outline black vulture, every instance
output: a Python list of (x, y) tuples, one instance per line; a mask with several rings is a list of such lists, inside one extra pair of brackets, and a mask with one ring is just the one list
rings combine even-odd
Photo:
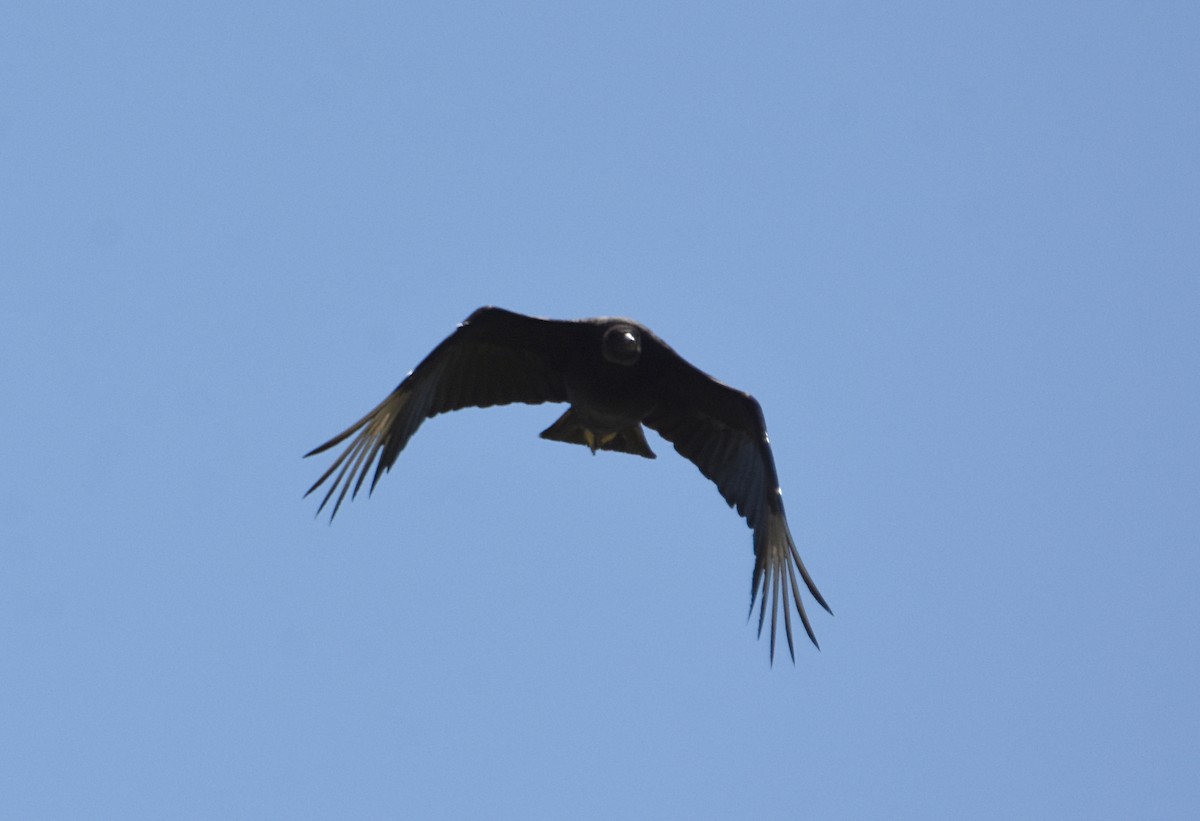
[(317, 513), (332, 500), (331, 521), (348, 494), (354, 499), (370, 474), (370, 493), (426, 418), (462, 408), (521, 403), (567, 402), (570, 407), (541, 434), (542, 438), (654, 458), (641, 425), (657, 431), (708, 477), (753, 530), (754, 563), (750, 614), (759, 601), (758, 635), (762, 633), (769, 598), (771, 606), (770, 659), (774, 659), (777, 618), (781, 598), (788, 649), (794, 663), (791, 611), (794, 606), (811, 641), (819, 647), (802, 601), (797, 572), (816, 601), (831, 612), (802, 562), (789, 529), (761, 407), (752, 396), (721, 383), (687, 362), (649, 329), (629, 319), (607, 317), (566, 321), (532, 317), (494, 307), (477, 309), (442, 342), (380, 404), (340, 434), (305, 455), (312, 457), (354, 436), (347, 447), (307, 491), (306, 496), (330, 481)]

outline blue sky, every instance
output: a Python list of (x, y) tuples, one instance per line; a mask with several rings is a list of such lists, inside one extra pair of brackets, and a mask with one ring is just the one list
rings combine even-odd
[[(1188, 817), (1200, 801), (1200, 503), (1200, 7), (1190, 3), (604, 4), (9, 4), (0, 14), (0, 340), (5, 438), (0, 486), (0, 814), (16, 818), (794, 818)], [(330, 527), (300, 495), (327, 463), (299, 457), (374, 406), (459, 321), (484, 303), (556, 318), (622, 314), (642, 320), (697, 365), (762, 401), (799, 549), (837, 616), (814, 614), (821, 645), (773, 667), (745, 617), (752, 564), (750, 533), (697, 471), (656, 438), (656, 462), (538, 440), (559, 410), (545, 406), (466, 411), (426, 423), (370, 500), (353, 502)]]

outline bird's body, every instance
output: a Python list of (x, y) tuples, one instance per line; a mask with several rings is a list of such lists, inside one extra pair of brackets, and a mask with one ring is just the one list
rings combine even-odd
[(726, 386), (695, 368), (644, 326), (627, 319), (547, 320), (490, 307), (477, 310), (427, 356), (383, 402), (346, 431), (305, 455), (318, 454), (357, 434), (346, 449), (309, 490), (310, 494), (333, 476), (319, 510), (333, 498), (332, 519), (347, 495), (355, 496), (371, 473), (371, 491), (424, 419), (455, 409), (513, 403), (567, 402), (570, 407), (540, 435), (548, 439), (653, 458), (642, 425), (655, 429), (709, 478), (754, 531), (756, 563), (752, 580), (751, 613), (761, 592), (759, 633), (765, 621), (767, 598), (771, 598), (771, 654), (773, 659), (778, 606), (781, 595), (788, 646), (794, 660), (790, 612), (794, 605), (811, 640), (817, 644), (801, 600), (797, 572), (816, 601), (830, 610), (803, 566), (788, 528), (774, 463), (760, 407), (750, 395)]
[[(641, 423), (654, 406), (654, 399), (644, 380), (635, 378), (629, 366), (603, 361), (591, 367), (574, 361), (564, 374), (564, 388), (570, 408), (561, 418), (563, 432), (577, 428), (593, 451), (614, 443), (626, 441), (622, 434)], [(598, 350), (603, 340), (588, 340), (587, 344), (594, 344)], [(647, 445), (644, 455), (654, 458)], [(543, 432), (545, 438), (560, 438)], [(639, 430), (638, 436), (644, 443), (644, 436)], [(560, 441), (578, 442), (573, 438)]]

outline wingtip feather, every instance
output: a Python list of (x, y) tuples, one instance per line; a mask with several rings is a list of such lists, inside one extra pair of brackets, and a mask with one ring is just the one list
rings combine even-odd
[(751, 602), (748, 618), (752, 616), (756, 602), (760, 608), (757, 633), (760, 638), (766, 622), (767, 598), (771, 599), (769, 654), (772, 667), (777, 647), (777, 638), (780, 604), (782, 599), (784, 630), (790, 658), (795, 664), (795, 636), (792, 624), (791, 613), (794, 607), (809, 640), (819, 650), (820, 646), (805, 607), (797, 573), (813, 597), (827, 612), (833, 613), (810, 577), (800, 558), (782, 511), (768, 515), (767, 520), (755, 529), (754, 542), (756, 561), (752, 577)]

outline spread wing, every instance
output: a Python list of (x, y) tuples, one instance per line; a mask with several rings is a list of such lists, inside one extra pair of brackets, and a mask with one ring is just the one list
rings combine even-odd
[(791, 610), (794, 606), (811, 641), (819, 647), (802, 601), (797, 573), (815, 600), (827, 611), (832, 613), (802, 562), (787, 524), (776, 469), (761, 408), (752, 396), (721, 383), (691, 365), (655, 336), (643, 349), (643, 361), (659, 381), (660, 401), (643, 422), (673, 444), (679, 453), (694, 463), (752, 528), (756, 560), (752, 578), (751, 615), (757, 601), (761, 605), (757, 631), (761, 637), (769, 598), (771, 615), (771, 658), (773, 662), (780, 599), (789, 652), (794, 662)]
[(325, 451), (354, 436), (349, 445), (307, 491), (306, 496), (331, 479), (317, 513), (336, 495), (330, 519), (334, 517), (348, 493), (354, 499), (368, 475), (373, 473), (368, 493), (372, 491), (383, 473), (389, 470), (408, 441), (427, 417), (467, 407), (483, 407), (513, 403), (566, 402), (563, 374), (580, 329), (578, 323), (535, 318), (497, 308), (485, 307), (476, 311), (426, 357), (384, 401), (343, 432), (308, 453), (306, 458)]

